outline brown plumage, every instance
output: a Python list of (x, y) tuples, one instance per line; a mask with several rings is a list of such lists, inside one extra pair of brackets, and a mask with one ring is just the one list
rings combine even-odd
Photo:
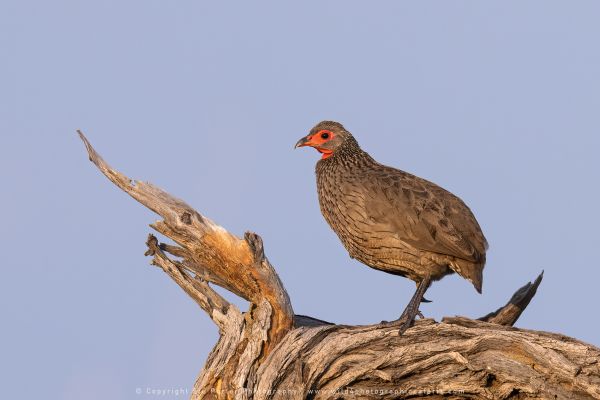
[(324, 155), (316, 165), (317, 185), (321, 212), (352, 257), (373, 268), (409, 278), (421, 286), (401, 318), (410, 318), (404, 329), (409, 326), (418, 310), (418, 305), (431, 280), (438, 280), (448, 274), (455, 272), (472, 282), (477, 291), (481, 293), (482, 277), (487, 243), (478, 223), (470, 210), (461, 199), (433, 183), (408, 173), (379, 163), (360, 148), (356, 140), (341, 124), (331, 121), (323, 121), (315, 126), (306, 137), (301, 139), (296, 146), (312, 146)]

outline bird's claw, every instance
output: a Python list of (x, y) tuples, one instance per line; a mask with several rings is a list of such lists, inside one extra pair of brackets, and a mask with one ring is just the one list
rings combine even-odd
[(413, 326), (414, 322), (414, 316), (412, 319), (407, 316), (400, 316), (402, 317), (398, 319), (399, 326), (398, 335), (401, 336), (405, 333), (406, 330)]

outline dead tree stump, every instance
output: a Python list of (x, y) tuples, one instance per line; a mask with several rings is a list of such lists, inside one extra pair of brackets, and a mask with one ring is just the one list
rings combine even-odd
[[(152, 256), (152, 263), (163, 269), (210, 317), (218, 327), (220, 336), (194, 386), (191, 399), (455, 399), (471, 398), (494, 399), (600, 399), (600, 349), (564, 335), (537, 331), (518, 329), (512, 327), (535, 293), (543, 275), (518, 290), (505, 306), (477, 320), (460, 317), (445, 318), (439, 323), (429, 319), (420, 320), (402, 336), (398, 336), (397, 329), (380, 325), (357, 326), (335, 325), (314, 318), (295, 315), (287, 292), (265, 254), (262, 240), (256, 233), (247, 232), (242, 239), (230, 233), (183, 202), (149, 183), (134, 181), (110, 167), (93, 148), (83, 134), (79, 132), (91, 160), (106, 177), (136, 200), (163, 218), (150, 226), (176, 244), (162, 244), (152, 235), (148, 236), (146, 256)], [(213, 290), (212, 285), (217, 285), (247, 300), (251, 305), (244, 313)]]

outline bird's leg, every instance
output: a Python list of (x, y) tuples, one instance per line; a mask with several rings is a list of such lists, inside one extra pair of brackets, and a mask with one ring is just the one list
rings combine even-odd
[(392, 323), (399, 324), (399, 335), (401, 335), (412, 325), (417, 314), (420, 314), (419, 309), (419, 304), (421, 303), (424, 294), (431, 282), (431, 276), (427, 275), (418, 285), (416, 291), (403, 312), (399, 318)]

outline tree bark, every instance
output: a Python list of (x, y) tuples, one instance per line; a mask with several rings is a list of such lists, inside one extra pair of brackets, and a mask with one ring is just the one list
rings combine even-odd
[[(176, 245), (160, 243), (154, 235), (148, 235), (146, 255), (151, 256), (153, 264), (160, 267), (205, 311), (218, 327), (220, 337), (195, 383), (192, 399), (452, 399), (472, 398), (497, 399), (600, 399), (600, 349), (564, 335), (513, 328), (514, 323), (533, 298), (543, 276), (517, 290), (506, 305), (478, 320), (461, 317), (445, 318), (440, 322), (429, 319), (420, 319), (400, 337), (395, 327), (377, 324), (364, 326), (336, 325), (310, 317), (294, 315), (289, 297), (277, 274), (265, 255), (262, 240), (257, 234), (248, 232), (241, 238), (231, 234), (186, 204), (151, 184), (132, 180), (110, 167), (93, 148), (83, 134), (79, 132), (92, 162), (115, 184), (139, 202), (161, 216), (162, 220), (151, 225), (155, 230), (174, 241)], [(216, 292), (211, 285), (217, 285), (247, 300), (251, 305), (244, 313)]]

